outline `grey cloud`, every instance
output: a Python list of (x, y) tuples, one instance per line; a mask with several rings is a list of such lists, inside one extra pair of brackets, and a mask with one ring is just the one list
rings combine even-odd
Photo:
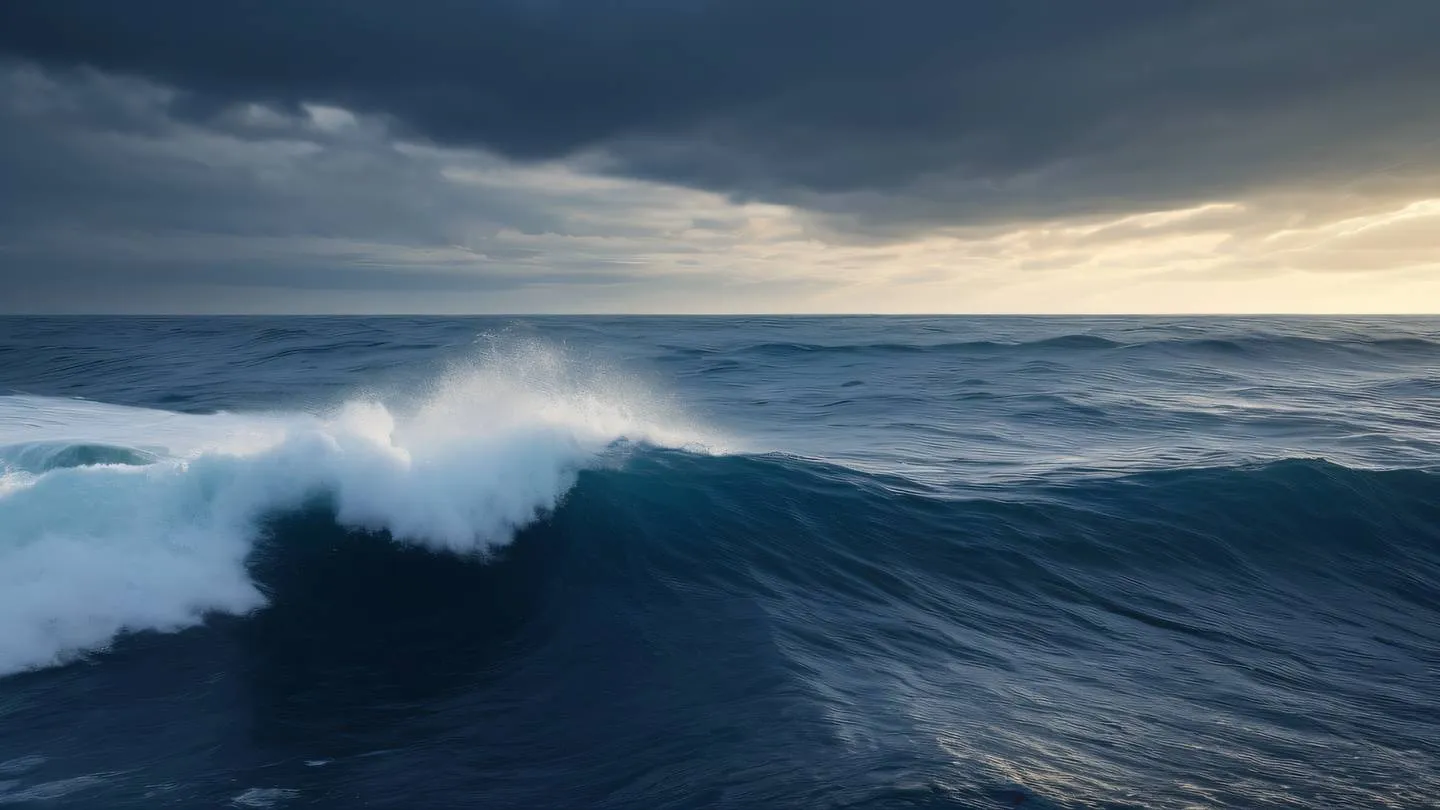
[(308, 115), (242, 115), (233, 109), (202, 127), (175, 116), (173, 95), (150, 83), (87, 73), (51, 75), (29, 68), (0, 70), (0, 310), (54, 309), (60, 301), (86, 308), (141, 306), (160, 290), (216, 288), (285, 291), (488, 293), (545, 285), (594, 286), (634, 282), (636, 273), (579, 262), (547, 261), (543, 251), (491, 242), (500, 230), (564, 235), (590, 226), (568, 221), (574, 215), (523, 187), (468, 188), (449, 181), (442, 172), (458, 164), (481, 172), (495, 163), (481, 155), (447, 156), (397, 148), (387, 131), (363, 120), (338, 132), (316, 127)]
[(1191, 3), (1166, 0), (959, 2), (952, 0), (610, 0), (397, 3), (378, 0), (303, 0), (263, 6), (236, 2), (51, 0), (0, 4), (0, 52), (60, 68), (82, 66), (144, 76), (180, 90), (175, 109), (207, 119), (252, 100), (291, 110), (308, 101), (389, 117), (405, 132), (444, 145), (481, 147), (519, 159), (562, 157), (586, 150), (607, 155), (611, 171), (803, 206), (857, 231), (1130, 210), (1291, 188), (1324, 188), (1394, 160), (1421, 157), (1440, 120), (1432, 101), (1440, 74), (1440, 49), (1432, 47), (1440, 6), (1430, 0), (1258, 0)]
[[(722, 263), (684, 264), (705, 243), (721, 253), (736, 240), (744, 219), (708, 195), (575, 173), (563, 166), (522, 168), (486, 153), (415, 145), (398, 139), (382, 122), (337, 111), (232, 105), (198, 123), (177, 110), (175, 93), (148, 81), (89, 71), (46, 71), (24, 65), (0, 70), (0, 311), (144, 309), (189, 297), (188, 307), (210, 310), (269, 295), (277, 306), (328, 311), (327, 293), (344, 294), (348, 306), (382, 310), (427, 293), (435, 306), (484, 308), (492, 295), (533, 291), (516, 306), (577, 307), (601, 292), (617, 307), (615, 289), (652, 287), (656, 295), (731, 282)], [(546, 292), (564, 289), (564, 302)]]
[[(360, 132), (347, 139), (316, 135), (292, 120), (266, 138), (239, 138), (232, 131), (188, 126), (173, 119), (165, 98), (152, 87), (94, 77), (57, 81), (25, 71), (0, 74), (0, 205), (6, 206), (1, 228), (12, 231), (57, 226), (145, 232), (212, 232), (267, 236), (352, 236), (423, 244), (453, 242), (464, 226), (495, 219), (541, 229), (553, 225), (548, 215), (517, 198), (501, 199), (462, 193), (440, 179), (440, 165), (397, 153), (379, 134)], [(93, 98), (106, 98), (108, 106), (126, 109), (126, 124), (117, 127), (113, 116), (93, 114), (79, 119), (71, 110), (96, 108)], [(29, 94), (14, 90), (19, 84), (42, 85)], [(41, 97), (28, 104), (26, 95)]]

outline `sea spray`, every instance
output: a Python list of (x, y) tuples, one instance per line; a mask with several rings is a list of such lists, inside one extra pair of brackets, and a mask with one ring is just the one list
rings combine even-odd
[[(265, 601), (245, 569), (247, 560), (265, 518), (324, 498), (340, 524), (449, 552), (482, 556), (555, 507), (581, 468), (600, 460), (617, 441), (696, 447), (703, 443), (700, 434), (666, 426), (646, 391), (596, 382), (596, 373), (571, 369), (563, 355), (531, 344), (523, 352), (489, 356), (482, 362), (452, 369), (419, 402), (398, 414), (381, 401), (351, 401), (325, 414), (284, 413), (193, 415), (33, 397), (0, 399), (0, 436), (30, 439), (0, 446), (4, 475), (0, 482), (0, 674), (53, 664), (106, 646), (121, 632), (177, 630), (201, 622), (208, 612), (240, 614), (262, 607)], [(45, 423), (28, 429), (20, 423), (24, 413), (46, 413)]]

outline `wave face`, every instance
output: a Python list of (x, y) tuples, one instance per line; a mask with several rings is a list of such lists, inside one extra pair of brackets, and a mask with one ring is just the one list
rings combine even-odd
[[(0, 674), (62, 662), (77, 654), (105, 648), (121, 631), (171, 631), (198, 624), (208, 612), (249, 613), (266, 601), (245, 567), (265, 519), (324, 501), (338, 524), (352, 530), (384, 532), (397, 539), (459, 554), (482, 555), (509, 541), (516, 530), (552, 510), (581, 468), (599, 461), (619, 440), (686, 443), (681, 433), (646, 422), (636, 395), (570, 380), (559, 356), (533, 348), (449, 376), (400, 417), (380, 402), (353, 400), (326, 414), (187, 415), (23, 396), (0, 399), (0, 443), (0, 459)], [(63, 435), (123, 437), (137, 446), (58, 438)], [(49, 417), (57, 423), (38, 427), (26, 414)]]
[(383, 319), (0, 319), (0, 424), (0, 801), (55, 806), (1147, 808), (1428, 806), (1440, 789), (1440, 323), (1422, 320), (898, 319)]

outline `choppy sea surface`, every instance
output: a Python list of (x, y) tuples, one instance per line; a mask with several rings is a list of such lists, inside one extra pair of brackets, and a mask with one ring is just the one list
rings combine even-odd
[(1415, 808), (1440, 806), (1440, 319), (889, 318), (393, 318), (0, 318), (0, 806), (105, 808)]

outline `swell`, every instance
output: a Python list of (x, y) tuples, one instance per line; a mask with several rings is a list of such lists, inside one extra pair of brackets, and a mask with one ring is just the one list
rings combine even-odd
[(1386, 337), (1361, 336), (1345, 337), (1314, 337), (1276, 333), (1251, 333), (1227, 337), (1181, 338), (1106, 337), (1101, 335), (1077, 333), (1039, 339), (1014, 341), (984, 340), (919, 343), (886, 342), (829, 344), (798, 342), (766, 342), (725, 349), (675, 348), (671, 350), (686, 355), (731, 354), (745, 356), (788, 358), (809, 355), (897, 354), (902, 355), (925, 353), (990, 355), (1004, 353), (1137, 351), (1241, 357), (1283, 354), (1315, 354), (1382, 355), (1410, 358), (1433, 358), (1440, 354), (1440, 339), (1412, 336)]
[[(612, 777), (616, 761), (641, 770), (695, 759), (740, 763), (757, 784), (774, 786), (776, 805), (804, 803), (786, 790), (893, 792), (895, 785), (865, 784), (867, 735), (883, 734), (888, 756), (899, 750), (947, 787), (930, 797), (935, 806), (1046, 805), (1047, 794), (1087, 807), (1130, 806), (1088, 783), (1045, 784), (1057, 744), (1083, 753), (1086, 771), (1120, 784), (1174, 790), (1191, 768), (1156, 761), (1144, 734), (1116, 734), (1115, 729), (1153, 730), (1157, 715), (1179, 735), (1206, 741), (1202, 772), (1264, 777), (1277, 747), (1299, 739), (1284, 767), (1319, 806), (1372, 804), (1398, 783), (1421, 795), (1434, 780), (1384, 751), (1426, 750), (1434, 731), (1424, 673), (1436, 664), (1440, 598), (1440, 476), (1421, 470), (1361, 470), (1312, 459), (971, 489), (962, 496), (901, 479), (783, 455), (705, 455), (642, 444), (577, 466), (553, 505), (482, 555), (411, 541), (395, 526), (348, 517), (343, 485), (263, 501), (235, 562), (258, 598), (237, 616), (175, 640), (239, 639), (252, 689), (279, 708), (251, 733), (277, 736), (332, 757), (412, 745), (429, 751), (439, 722), (457, 747), (491, 764), (523, 796), (553, 783), (604, 792), (610, 807), (659, 802), (669, 787), (636, 788)], [(564, 756), (553, 747), (556, 717), (576, 741), (605, 740), (606, 756)], [(1310, 739), (1370, 740), (1382, 726), (1381, 749), (1315, 749)], [(1011, 762), (1040, 784), (1022, 784), (982, 763)], [(1207, 794), (1220, 806), (1245, 803), (1221, 784)]]
[[(1420, 470), (1366, 471), (1306, 458), (1259, 466), (1178, 470), (949, 496), (894, 478), (783, 456), (703, 456), (648, 448), (613, 466), (583, 470), (553, 513), (523, 529), (485, 565), (337, 526), (323, 503), (278, 519), (249, 563), (273, 605), (245, 624), (259, 645), (287, 649), (286, 662), (307, 661), (303, 689), (318, 700), (370, 672), (381, 695), (396, 681), (435, 690), (493, 682), (526, 706), (503, 737), (510, 743), (556, 712), (647, 761), (686, 756), (684, 739), (724, 739), (738, 712), (757, 713), (743, 725), (767, 730), (743, 756), (784, 771), (868, 730), (905, 728), (905, 739), (935, 739), (959, 758), (1008, 744), (991, 712), (1016, 706), (1029, 730), (1009, 756), (1043, 767), (1048, 738), (1091, 748), (1090, 768), (1122, 772), (1145, 754), (1143, 739), (1128, 741), (1106, 731), (1119, 720), (1144, 729), (1154, 711), (1196, 735), (1213, 733), (1217, 719), (1233, 725), (1212, 753), (1218, 772), (1252, 772), (1278, 741), (1323, 733), (1362, 740), (1383, 724), (1385, 744), (1403, 752), (1428, 746), (1426, 667), (1435, 665), (1440, 596), (1440, 477)], [(1373, 787), (1327, 755), (1290, 765), (1315, 794), (1354, 798)], [(987, 683), (1022, 683), (1041, 690), (1056, 680), (1092, 701), (1030, 702), (1022, 694), (984, 692)], [(1366, 754), (1376, 779), (1427, 784), (1402, 763)], [(658, 713), (695, 736), (669, 741), (637, 718)], [(951, 730), (981, 719), (991, 725), (986, 740), (958, 740)], [(968, 791), (979, 797), (1007, 781), (980, 768)], [(591, 706), (599, 693), (620, 704), (606, 711)], [(1143, 785), (1153, 774), (1128, 773), (1122, 781)], [(375, 717), (376, 728), (393, 729), (396, 717)], [(917, 713), (915, 700), (946, 694)]]
[[(1219, 721), (1231, 728), (1212, 750), (1214, 773), (1266, 773), (1277, 739), (1305, 739), (1321, 732), (1335, 739), (1370, 739), (1383, 727), (1383, 744), (1399, 751), (1429, 749), (1436, 704), (1426, 675), (1440, 660), (1440, 476), (1426, 470), (1355, 470), (1313, 458), (973, 490), (962, 498), (894, 478), (779, 456), (703, 458), (655, 450), (632, 458), (620, 469), (584, 472), (549, 526), (600, 590), (622, 594), (630, 610), (664, 613), (708, 595), (751, 603), (766, 617), (765, 637), (785, 672), (849, 734), (910, 723), (909, 737), (940, 739), (952, 756), (989, 755), (1004, 743), (1003, 707), (1014, 707), (1026, 729), (1012, 755), (1039, 770), (1054, 756), (1045, 741), (1084, 748), (1094, 769), (1116, 773), (1150, 759), (1143, 739), (1125, 740), (1106, 730), (1119, 720), (1141, 730), (1154, 724), (1152, 711), (1188, 727), (1182, 734), (1211, 735)], [(1399, 781), (1433, 785), (1433, 778), (1397, 759), (1366, 753), (1366, 767), (1386, 777), (1360, 775), (1336, 754), (1286, 760), (1313, 793), (1365, 804)], [(984, 741), (955, 735), (983, 718)], [(725, 661), (697, 648), (695, 656), (722, 670)], [(1039, 691), (1034, 702), (1007, 686)], [(1130, 785), (1155, 778), (1131, 772)], [(1220, 805), (1245, 803), (1231, 793)], [(1285, 756), (1306, 757), (1303, 744)]]
[[(593, 542), (618, 556), (617, 537), (646, 538), (645, 558), (675, 567), (663, 574), (683, 583), (754, 587), (760, 578), (801, 592), (835, 590), (865, 602), (915, 598), (897, 571), (944, 572), (962, 584), (1033, 597), (1036, 589), (1118, 609), (1103, 589), (1078, 586), (1087, 577), (1157, 577), (1176, 586), (1262, 592), (1281, 583), (1387, 589), (1387, 597), (1424, 611), (1440, 611), (1440, 476), (1421, 470), (1361, 470), (1303, 458), (1261, 466), (1184, 469), (1002, 489), (974, 489), (963, 499), (904, 480), (781, 456), (700, 456), (651, 448), (614, 455), (627, 431), (613, 427), (583, 435), (572, 425), (520, 424), (479, 434), (447, 432), (401, 444), (396, 423), (385, 409), (358, 407), (329, 423), (312, 424), (257, 452), (206, 454), (187, 460), (163, 459), (147, 451), (101, 444), (31, 443), (4, 447), (0, 460), (33, 478), (0, 498), (7, 533), (7, 645), (0, 653), (0, 667), (11, 670), (60, 661), (130, 630), (175, 630), (214, 612), (245, 613), (264, 605), (262, 591), (243, 568), (267, 522), (312, 508), (318, 497), (337, 527), (391, 536), (442, 552), (486, 555), (564, 504), (564, 519), (589, 534), (620, 519), (626, 526)], [(56, 590), (88, 594), (84, 602), (57, 601)]]
[[(703, 457), (652, 449), (629, 459), (622, 468), (582, 472), (566, 508), (605, 510), (613, 503), (632, 504), (641, 519), (663, 525), (692, 510), (724, 518), (709, 534), (717, 538), (764, 538), (764, 515), (788, 511), (813, 529), (797, 533), (798, 542), (775, 543), (770, 550), (784, 556), (814, 541), (824, 553), (866, 551), (856, 540), (872, 532), (892, 535), (886, 546), (912, 554), (949, 546), (1003, 555), (1021, 554), (1047, 564), (1154, 569), (1183, 576), (1188, 572), (1241, 576), (1262, 573), (1284, 576), (1306, 571), (1337, 579), (1357, 574), (1339, 563), (1345, 560), (1402, 560), (1430, 570), (1440, 563), (1440, 473), (1417, 469), (1359, 470), (1319, 459), (1298, 458), (1263, 464), (1185, 468), (1069, 480), (1060, 475), (1028, 484), (971, 488), (959, 495), (904, 479), (780, 455)], [(718, 557), (727, 549), (708, 549)]]
[[(497, 549), (492, 562), (523, 558), (531, 583), (567, 570), (635, 605), (659, 605), (695, 592), (746, 595), (785, 604), (949, 616), (994, 646), (1002, 615), (1023, 603), (1091, 609), (1156, 630), (1249, 646), (1267, 644), (1265, 627), (1228, 621), (1215, 607), (1217, 595), (1245, 602), (1245, 611), (1293, 612), (1300, 604), (1333, 615), (1336, 595), (1346, 594), (1350, 622), (1385, 619), (1395, 645), (1415, 653), (1427, 641), (1426, 616), (1440, 620), (1440, 475), (1420, 470), (1363, 471), (1307, 458), (1262, 465), (1175, 470), (949, 496), (903, 479), (783, 456), (703, 456), (652, 448), (627, 455), (623, 463), (578, 471), (574, 485), (545, 517), (520, 529), (515, 544)], [(445, 583), (477, 563), (390, 541), (388, 532), (353, 534), (328, 501), (270, 517), (262, 550), (249, 560), (259, 583), (298, 594), (319, 592), (298, 561), (322, 553), (326, 580), (374, 594), (387, 566), (403, 559), (430, 561), (409, 566), (449, 572), (433, 580), (416, 575), (386, 602), (461, 597)], [(926, 636), (924, 622), (892, 639), (871, 639), (904, 645)]]
[[(749, 355), (790, 356), (816, 353), (827, 354), (908, 354), (938, 352), (992, 352), (1019, 349), (1039, 349), (1050, 348), (1088, 350), (1117, 348), (1125, 344), (1102, 337), (1076, 334), (1038, 340), (1009, 343), (989, 340), (961, 341), (938, 343), (892, 343), (828, 344), (792, 342), (771, 342), (752, 344), (735, 350), (736, 354)], [(703, 350), (695, 350), (699, 353), (710, 353)]]

